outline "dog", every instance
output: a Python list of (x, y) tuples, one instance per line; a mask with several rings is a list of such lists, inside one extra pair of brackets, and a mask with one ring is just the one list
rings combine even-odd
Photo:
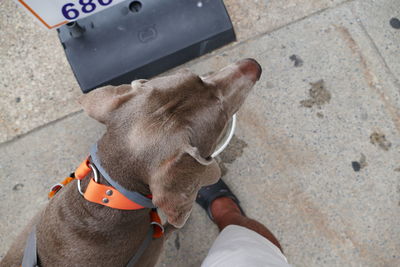
[[(230, 65), (215, 73), (202, 78), (186, 69), (173, 75), (146, 80), (137, 80), (128, 85), (102, 87), (80, 97), (79, 101), (88, 115), (106, 126), (106, 132), (97, 143), (96, 152), (103, 169), (124, 189), (139, 193), (143, 196), (152, 195), (152, 203), (166, 215), (165, 234), (160, 238), (152, 239), (134, 266), (152, 266), (156, 265), (165, 240), (170, 232), (180, 228), (184, 225), (189, 216), (198, 191), (203, 186), (217, 182), (221, 174), (218, 164), (211, 156), (229, 120), (238, 110), (261, 75), (261, 66), (253, 59), (244, 59)], [(90, 179), (74, 180), (61, 189), (46, 207), (36, 215), (15, 241), (2, 261), (0, 266), (21, 266), (25, 247), (32, 230), (36, 228), (37, 257), (39, 266), (126, 266), (143, 243), (151, 223), (149, 215), (150, 209), (124, 210), (112, 208), (86, 200), (77, 189), (77, 183), (82, 183), (83, 192), (88, 186)], [(108, 181), (101, 171), (97, 182), (108, 186)]]

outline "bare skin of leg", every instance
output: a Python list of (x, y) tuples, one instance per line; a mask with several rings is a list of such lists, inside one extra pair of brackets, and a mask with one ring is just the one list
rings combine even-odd
[(211, 212), (213, 216), (215, 222), (221, 232), (227, 225), (238, 225), (252, 230), (265, 237), (275, 245), (283, 252), (283, 251), (279, 242), (273, 234), (263, 225), (255, 220), (249, 218), (243, 215), (240, 210), (236, 203), (230, 198), (226, 197), (222, 197), (214, 200), (211, 204)]

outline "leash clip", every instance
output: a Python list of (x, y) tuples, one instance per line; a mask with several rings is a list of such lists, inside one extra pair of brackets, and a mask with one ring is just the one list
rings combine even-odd
[[(89, 167), (92, 169), (94, 176), (94, 180), (97, 184), (99, 179), (98, 175), (98, 171), (97, 169), (93, 164), (89, 163)], [(84, 192), (83, 194), (81, 186), (81, 182), (80, 178), (77, 182), (77, 185), (79, 193), (83, 196), (84, 196)]]
[(57, 192), (64, 187), (64, 185), (60, 183), (58, 183), (54, 185), (50, 188), (50, 192), (51, 191)]
[(154, 221), (150, 223), (151, 225), (158, 226), (161, 231), (161, 233), (164, 233), (164, 229), (165, 230), (163, 225), (161, 223), (157, 222), (154, 222)]

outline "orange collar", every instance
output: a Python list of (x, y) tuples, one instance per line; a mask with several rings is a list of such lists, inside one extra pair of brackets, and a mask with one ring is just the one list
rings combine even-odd
[[(145, 208), (126, 197), (114, 187), (101, 184), (98, 181), (98, 175), (97, 168), (87, 158), (82, 162), (73, 175), (64, 179), (61, 183), (54, 185), (48, 195), (50, 199), (63, 187), (72, 181), (77, 179), (78, 186), (78, 190), (86, 200), (95, 203), (115, 209), (126, 210), (137, 210)], [(156, 209), (152, 208), (150, 212), (151, 224), (154, 225), (154, 230), (153, 237), (157, 238), (162, 236), (164, 230), (159, 216)], [(91, 172), (93, 172), (94, 177), (90, 179), (85, 192), (81, 192), (80, 184), (81, 180), (85, 178)], [(146, 197), (151, 199), (151, 195)]]

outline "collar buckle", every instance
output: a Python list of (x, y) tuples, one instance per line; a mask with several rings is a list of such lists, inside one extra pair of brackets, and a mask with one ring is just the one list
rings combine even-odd
[[(91, 169), (93, 173), (94, 177), (93, 178), (96, 183), (98, 183), (99, 179), (99, 176), (97, 168), (91, 163), (88, 164), (88, 165)], [(78, 190), (81, 195), (84, 196), (84, 192), (82, 192), (81, 184), (81, 180), (83, 177), (80, 179), (78, 179), (77, 184)], [(87, 163), (87, 161), (84, 162)], [(86, 174), (85, 177), (87, 174), (86, 172)]]

